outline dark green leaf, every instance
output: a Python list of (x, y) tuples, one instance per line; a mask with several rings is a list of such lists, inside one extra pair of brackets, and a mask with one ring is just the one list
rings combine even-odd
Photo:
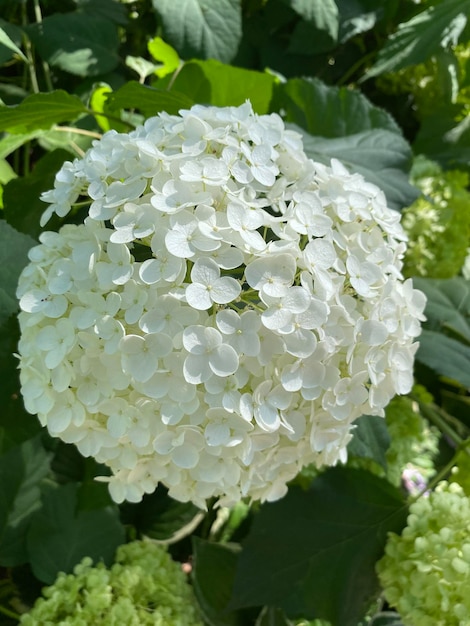
[(145, 495), (141, 503), (132, 506), (133, 522), (139, 532), (154, 539), (168, 543), (173, 543), (190, 534), (198, 524), (202, 521), (204, 514), (201, 510), (191, 503), (185, 503), (179, 502), (168, 496), (166, 490), (160, 486), (153, 494)]
[(206, 541), (195, 536), (193, 540), (193, 586), (205, 619), (211, 626), (234, 626), (241, 625), (240, 619), (236, 612), (227, 610), (235, 574), (237, 560), (240, 549), (239, 544), (222, 544)]
[(427, 301), (425, 313), (427, 319), (425, 325), (426, 329), (445, 333), (450, 331), (454, 337), (462, 337), (470, 346), (470, 282), (462, 277), (457, 277), (450, 279), (430, 279), (415, 277), (413, 281), (415, 287), (426, 293)]
[(386, 481), (365, 471), (348, 468), (333, 468), (318, 477), (307, 492), (295, 487), (279, 502), (263, 505), (257, 516), (239, 557), (231, 608), (266, 604), (283, 608), (288, 617), (322, 618), (330, 621), (334, 626), (356, 626), (374, 595), (378, 593), (378, 583), (375, 572), (375, 563), (382, 555), (388, 531), (400, 532), (406, 521), (406, 509), (401, 494)]
[(80, 76), (94, 76), (108, 72), (115, 68), (119, 62), (117, 51), (119, 40), (116, 26), (110, 20), (97, 16), (91, 16), (78, 12), (73, 13), (56, 13), (47, 17), (40, 23), (29, 26), (28, 33), (43, 60), (50, 64), (70, 73)]
[(374, 105), (363, 95), (358, 91), (344, 88), (330, 87), (318, 79), (292, 79), (279, 86), (275, 95), (274, 106), (276, 110), (281, 109), (285, 111), (285, 121), (297, 124), (313, 135), (332, 138), (355, 134), (378, 128), (400, 134), (400, 130), (396, 123), (388, 112)]
[(408, 174), (411, 163), (411, 150), (409, 145), (401, 135), (387, 130), (375, 129), (339, 138), (329, 139), (304, 135), (304, 147), (307, 154), (313, 159), (328, 164), (331, 158), (337, 158), (352, 172), (361, 173), (367, 181), (375, 184), (385, 193), (389, 207), (398, 210), (410, 205), (419, 195), (419, 191), (409, 183)]
[(332, 49), (337, 41), (339, 22), (338, 8), (334, 0), (284, 0), (302, 19), (296, 26), (294, 31), (291, 36), (288, 51), (292, 53), (309, 54), (317, 54)]
[(386, 452), (390, 444), (390, 438), (384, 418), (374, 416), (362, 415), (355, 423), (356, 427), (353, 432), (354, 436), (348, 446), (348, 457), (354, 457), (365, 458), (374, 460), (386, 470), (387, 468)]
[(358, 34), (366, 32), (372, 29), (382, 17), (385, 11), (383, 6), (378, 6), (376, 0), (336, 0), (339, 12), (339, 33), (338, 37), (340, 42), (343, 43)]
[(185, 109), (191, 107), (193, 103), (192, 99), (183, 93), (178, 92), (178, 90), (172, 91), (145, 86), (135, 81), (129, 81), (114, 92), (109, 93), (105, 110), (114, 111), (126, 109), (137, 109), (146, 117), (153, 116), (162, 111), (165, 111), (170, 114), (177, 114), (180, 109)]
[(26, 412), (20, 394), (20, 387), (17, 357), (13, 354), (17, 351), (19, 333), (17, 316), (13, 315), (4, 323), (0, 325), (0, 394), (2, 401), (2, 407), (0, 413), (0, 450), (4, 453), (8, 450), (35, 436), (41, 429), (38, 419)]
[(416, 359), (439, 374), (459, 382), (465, 387), (470, 388), (470, 347), (463, 344), (440, 333), (424, 329), (421, 334), (419, 339), (420, 345), (416, 355)]
[(126, 8), (123, 4), (115, 0), (75, 0), (78, 10), (84, 12), (91, 20), (98, 16), (120, 25), (127, 25), (128, 21)]
[[(40, 493), (39, 482), (49, 473), (50, 459), (51, 455), (43, 448), (40, 435), (35, 438), (24, 442), (20, 446), (9, 449), (7, 453), (0, 456), (0, 474), (3, 478), (0, 482), (0, 565), (10, 567), (25, 563), (28, 559), (26, 547), (26, 533), (30, 523), (32, 513), (40, 507)], [(3, 515), (7, 518), (2, 520)]]
[[(34, 170), (27, 176), (10, 181), (4, 188), (4, 211), (7, 221), (21, 232), (30, 234), (37, 237), (41, 229), (39, 221), (43, 212), (47, 209), (48, 205), (40, 199), (41, 192), (53, 188), (55, 175), (65, 161), (71, 158), (67, 151), (59, 149), (49, 153), (36, 162)], [(47, 227), (52, 228), (50, 222)]]
[(369, 621), (367, 622), (367, 626), (404, 626), (404, 625), (400, 618), (399, 614), (392, 611), (387, 611), (376, 615)]
[(376, 62), (366, 75), (367, 78), (423, 62), (430, 58), (436, 52), (451, 45), (456, 45), (461, 34), (465, 27), (470, 9), (470, 0), (445, 0), (422, 11), (406, 22), (399, 24), (397, 31), (389, 39), (386, 44), (379, 52)]
[(70, 573), (75, 565), (85, 556), (89, 556), (95, 561), (103, 560), (108, 566), (113, 561), (115, 550), (125, 539), (124, 529), (119, 520), (118, 508), (116, 506), (86, 511), (77, 510), (77, 499), (79, 484), (69, 483), (59, 487), (51, 485), (43, 495), (43, 507), (35, 513), (28, 532), (27, 543), (32, 569), (38, 579), (48, 584), (53, 582), (59, 571)]
[(173, 88), (191, 97), (194, 102), (219, 106), (237, 106), (249, 99), (258, 114), (264, 114), (268, 112), (276, 79), (270, 74), (228, 66), (214, 60), (206, 61), (193, 61), (186, 63), (176, 77), (173, 83)]
[(80, 99), (76, 96), (68, 94), (64, 91), (58, 90), (50, 93), (42, 93), (30, 95), (20, 105), (8, 107), (0, 105), (0, 131), (7, 131), (11, 133), (25, 133), (39, 129), (47, 129), (54, 125), (62, 122), (75, 120), (79, 116), (87, 111)]
[[(438, 162), (442, 166), (447, 169), (454, 168), (469, 169), (470, 157), (470, 116), (466, 114), (465, 107), (458, 105), (452, 105), (441, 109), (437, 109), (435, 114), (426, 117), (423, 121), (413, 146), (415, 154), (425, 154), (428, 158)], [(460, 117), (462, 121), (455, 121)]]
[(29, 250), (36, 242), (29, 236), (19, 232), (13, 228), (4, 220), (0, 220), (0, 324), (3, 324), (10, 316), (18, 310), (18, 303), (16, 297), (16, 291), (19, 274), (28, 261), (27, 254)]
[(218, 59), (223, 62), (229, 62), (234, 58), (241, 40), (242, 30), (241, 0), (152, 0), (154, 8), (162, 20), (164, 32), (163, 38), (171, 44), (179, 52), (180, 56), (186, 59), (193, 57)]

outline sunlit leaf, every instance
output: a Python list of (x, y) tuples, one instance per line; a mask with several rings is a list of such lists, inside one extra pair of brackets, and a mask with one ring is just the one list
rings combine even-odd
[(80, 115), (87, 112), (86, 107), (77, 96), (71, 95), (62, 90), (57, 90), (53, 92), (33, 94), (27, 97), (21, 104), (14, 106), (0, 106), (0, 131), (7, 131), (11, 133), (26, 133), (39, 129), (47, 129), (56, 124), (77, 119)]
[(444, 0), (446, 1), (428, 7), (406, 22), (399, 24), (396, 32), (390, 36), (389, 40), (379, 52), (376, 62), (366, 75), (367, 78), (423, 62), (441, 49), (457, 43), (460, 36), (466, 25), (468, 16), (470, 12), (470, 0)]

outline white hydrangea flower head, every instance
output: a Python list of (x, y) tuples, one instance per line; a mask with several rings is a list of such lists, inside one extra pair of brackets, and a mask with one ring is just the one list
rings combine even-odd
[(138, 501), (162, 482), (174, 498), (204, 507), (207, 499), (215, 496), (224, 507), (245, 497), (270, 501), (284, 496), (287, 484), (305, 464), (332, 465), (345, 458), (355, 419), (363, 414), (382, 416), (392, 396), (409, 392), (425, 298), (401, 273), (405, 241), (398, 214), (387, 208), (383, 192), (333, 159), (330, 167), (311, 161), (304, 152), (300, 135), (286, 128), (278, 114), (256, 116), (248, 102), (238, 108), (193, 107), (177, 116), (163, 113), (126, 135), (110, 130), (81, 158), (64, 165), (44, 199), (50, 203), (44, 221), (54, 212), (64, 217), (76, 203), (89, 203), (84, 224), (63, 226), (58, 233), (44, 232), (19, 280), (21, 338), (19, 346), (22, 389), (26, 406), (53, 434), (110, 467), (109, 489), (115, 501)]
[(470, 501), (459, 484), (442, 482), (429, 496), (421, 497), (411, 505), (406, 527), (400, 536), (390, 532), (384, 556), (377, 564), (377, 570), (387, 601), (398, 610), (404, 624), (415, 626), (463, 626), (470, 623), (470, 596), (468, 592), (470, 584)]

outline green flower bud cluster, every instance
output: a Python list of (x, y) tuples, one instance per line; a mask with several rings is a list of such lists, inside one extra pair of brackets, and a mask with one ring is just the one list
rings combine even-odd
[(402, 224), (409, 237), (409, 243), (405, 258), (404, 274), (408, 276), (427, 276), (433, 278), (449, 278), (458, 274), (464, 265), (470, 240), (470, 212), (468, 208), (470, 201), (470, 194), (466, 188), (469, 182), (468, 174), (458, 170), (444, 171), (435, 163), (418, 156), (411, 172), (412, 180), (424, 194), (403, 212)]
[(135, 626), (203, 626), (193, 592), (179, 564), (172, 560), (165, 547), (149, 541), (135, 541), (118, 547), (115, 563), (108, 569), (102, 562), (93, 567), (91, 558), (86, 557), (75, 568), (73, 574), (60, 573), (54, 584), (43, 590), (43, 597), (38, 599), (30, 612), (23, 615), (20, 621), (21, 626), (114, 626), (118, 625)]
[(444, 482), (428, 497), (421, 497), (411, 505), (406, 527), (400, 536), (390, 533), (386, 546), (385, 555), (377, 564), (377, 570), (387, 601), (398, 610), (406, 626), (468, 626), (470, 621), (470, 500), (459, 485)]

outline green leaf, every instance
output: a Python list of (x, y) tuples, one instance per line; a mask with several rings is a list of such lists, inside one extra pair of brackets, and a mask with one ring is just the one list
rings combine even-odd
[(204, 517), (204, 513), (197, 507), (189, 502), (185, 503), (179, 502), (168, 496), (166, 490), (160, 486), (153, 494), (145, 495), (141, 503), (134, 505), (127, 505), (134, 524), (139, 532), (153, 539), (169, 544), (173, 543), (190, 534)]
[(128, 24), (127, 13), (126, 7), (121, 3), (115, 0), (75, 0), (78, 10), (88, 16), (90, 20), (98, 16), (115, 23), (124, 26)]
[(414, 286), (424, 292), (427, 298), (427, 302), (425, 311), (426, 321), (424, 325), (426, 329), (444, 333), (449, 332), (455, 337), (462, 337), (470, 346), (470, 282), (462, 277), (457, 277), (449, 279), (431, 279), (415, 277), (413, 280)]
[(174, 48), (160, 38), (160, 37), (156, 37), (148, 42), (147, 47), (149, 52), (154, 59), (162, 63), (162, 65), (154, 72), (159, 78), (175, 71), (180, 66), (180, 60), (178, 54)]
[(406, 22), (399, 24), (397, 31), (391, 35), (385, 45), (379, 52), (376, 62), (364, 77), (367, 78), (423, 62), (441, 49), (457, 44), (459, 38), (467, 23), (467, 17), (470, 12), (470, 0), (447, 0), (436, 5), (433, 5), (416, 15)]
[(226, 65), (214, 60), (202, 61), (197, 60), (186, 63), (176, 76), (171, 86), (190, 97), (194, 102), (219, 106), (237, 106), (249, 99), (258, 114), (264, 114), (268, 112), (276, 80), (274, 76), (267, 73), (244, 69)]
[[(286, 618), (284, 611), (280, 609), (272, 607), (264, 607), (259, 616), (256, 622), (256, 626), (294, 626), (294, 623)], [(309, 626), (305, 623), (304, 621), (305, 626)]]
[(14, 313), (18, 310), (18, 302), (16, 298), (16, 291), (19, 274), (28, 261), (28, 250), (37, 243), (30, 237), (13, 229), (5, 220), (0, 220), (0, 324), (2, 324)]
[[(24, 144), (40, 135), (44, 131), (38, 130), (23, 134), (7, 134), (0, 139), (0, 158), (5, 158), (11, 154)], [(2, 110), (0, 106), (0, 115)]]
[(28, 558), (26, 547), (26, 533), (30, 523), (32, 513), (40, 507), (40, 489), (39, 484), (49, 471), (51, 455), (45, 450), (41, 442), (41, 435), (24, 442), (20, 446), (10, 449), (7, 453), (0, 456), (0, 473), (2, 477), (0, 484), (0, 541), (0, 565), (11, 567), (27, 562)]
[(339, 19), (338, 8), (334, 0), (284, 0), (297, 14), (303, 18), (296, 26), (292, 34), (288, 48), (288, 53), (309, 54), (316, 54), (330, 50), (334, 47), (337, 42), (338, 37)]
[(215, 543), (193, 536), (193, 566), (192, 577), (194, 590), (206, 622), (211, 626), (242, 626), (241, 618), (236, 612), (227, 610), (227, 606), (230, 600), (232, 587), (235, 575), (237, 560), (241, 547), (237, 544), (225, 544)]
[(97, 16), (92, 16), (77, 12), (72, 13), (56, 13), (43, 19), (41, 23), (29, 25), (27, 31), (37, 50), (44, 61), (67, 72), (80, 76), (94, 76), (108, 72), (114, 69), (119, 64), (119, 57), (117, 53), (119, 42), (117, 28), (110, 20)]
[(328, 620), (335, 626), (355, 626), (364, 615), (371, 600), (379, 591), (374, 564), (382, 556), (388, 531), (400, 532), (405, 524), (407, 512), (400, 492), (387, 482), (365, 471), (348, 468), (333, 468), (318, 477), (307, 492), (293, 486), (283, 499), (275, 503), (263, 505), (256, 516), (239, 558), (232, 599), (229, 609), (264, 604), (283, 608), (288, 617), (322, 618)]
[(400, 210), (410, 205), (420, 194), (419, 190), (410, 184), (408, 175), (411, 165), (412, 155), (410, 146), (402, 136), (389, 130), (375, 129), (339, 138), (327, 139), (304, 134), (304, 148), (307, 154), (313, 159), (329, 165), (331, 158), (337, 158), (352, 172), (360, 173), (367, 181), (375, 184), (385, 193), (388, 205), (393, 209)]
[(420, 345), (416, 355), (416, 359), (437, 373), (460, 383), (466, 388), (470, 388), (470, 347), (437, 332), (424, 329), (421, 334), (419, 339)]
[(12, 133), (26, 133), (39, 129), (47, 129), (54, 125), (62, 122), (74, 120), (82, 114), (87, 112), (86, 108), (78, 97), (60, 90), (48, 93), (33, 94), (26, 98), (21, 104), (9, 107), (5, 106), (0, 106), (0, 131), (6, 131)]
[[(413, 146), (414, 152), (418, 154), (424, 154), (430, 159), (438, 162), (445, 169), (458, 168), (469, 171), (470, 167), (470, 117), (466, 112), (465, 106), (453, 105), (441, 109), (437, 108), (436, 113), (425, 118), (422, 123)], [(457, 118), (463, 118), (458, 123)]]
[(21, 42), (21, 30), (13, 25), (0, 20), (0, 64), (2, 64), (9, 60), (15, 53), (25, 62), (27, 62), (27, 58), (9, 35), (7, 30), (11, 30)]
[(390, 444), (390, 438), (384, 418), (374, 416), (362, 415), (355, 423), (356, 427), (353, 432), (353, 438), (348, 446), (348, 457), (355, 457), (371, 459), (375, 461), (386, 471), (387, 467), (386, 452)]
[(223, 62), (229, 62), (234, 58), (242, 37), (242, 25), (241, 0), (152, 0), (153, 5), (163, 24), (164, 37), (178, 52), (184, 58), (198, 57), (207, 59), (212, 58), (217, 59)]
[(338, 38), (340, 43), (344, 43), (356, 35), (366, 32), (372, 29), (383, 16), (384, 12), (384, 6), (377, 6), (376, 0), (336, 0), (339, 12), (339, 31)]
[[(10, 224), (23, 233), (27, 233), (35, 237), (39, 235), (41, 229), (39, 223), (40, 217), (48, 205), (39, 198), (42, 192), (53, 188), (55, 175), (65, 161), (70, 159), (70, 153), (61, 149), (48, 153), (36, 162), (34, 169), (27, 177), (13, 179), (4, 187), (4, 214), (9, 224)], [(57, 219), (48, 223), (48, 227), (53, 229), (53, 224), (61, 221)]]
[(400, 134), (400, 130), (396, 123), (388, 112), (374, 105), (363, 95), (359, 91), (345, 88), (332, 87), (315, 78), (307, 79), (300, 79), (296, 78), (279, 85), (276, 90), (274, 102), (274, 110), (285, 110), (285, 121), (297, 124), (313, 135), (332, 138), (340, 138), (365, 131), (379, 128)]
[(119, 514), (117, 506), (85, 511), (77, 509), (77, 498), (79, 483), (70, 483), (59, 487), (52, 485), (43, 493), (43, 507), (34, 514), (27, 536), (27, 543), (32, 569), (36, 577), (43, 582), (49, 584), (54, 581), (59, 571), (70, 573), (75, 565), (85, 556), (91, 557), (96, 562), (102, 559), (108, 566), (112, 563), (116, 548), (125, 541), (124, 529), (119, 520)]
[(193, 102), (187, 95), (180, 93), (176, 90), (171, 92), (164, 89), (160, 89), (146, 86), (134, 81), (129, 81), (117, 90), (108, 95), (107, 104), (105, 110), (114, 111), (125, 109), (138, 109), (146, 118), (157, 114), (158, 112), (165, 111), (170, 114), (177, 114), (179, 110), (191, 107)]
[(20, 394), (20, 384), (17, 357), (13, 355), (17, 350), (19, 335), (18, 320), (16, 315), (12, 315), (7, 321), (0, 325), (0, 396), (2, 400), (2, 408), (0, 412), (0, 449), (4, 452), (35, 436), (41, 429), (38, 419), (26, 412)]
[(427, 320), (424, 324), (419, 340), (420, 345), (416, 356), (417, 360), (441, 375), (454, 380), (470, 389), (470, 282), (460, 277), (450, 279), (435, 279), (413, 278), (414, 285), (425, 293), (428, 299), (425, 313)]

